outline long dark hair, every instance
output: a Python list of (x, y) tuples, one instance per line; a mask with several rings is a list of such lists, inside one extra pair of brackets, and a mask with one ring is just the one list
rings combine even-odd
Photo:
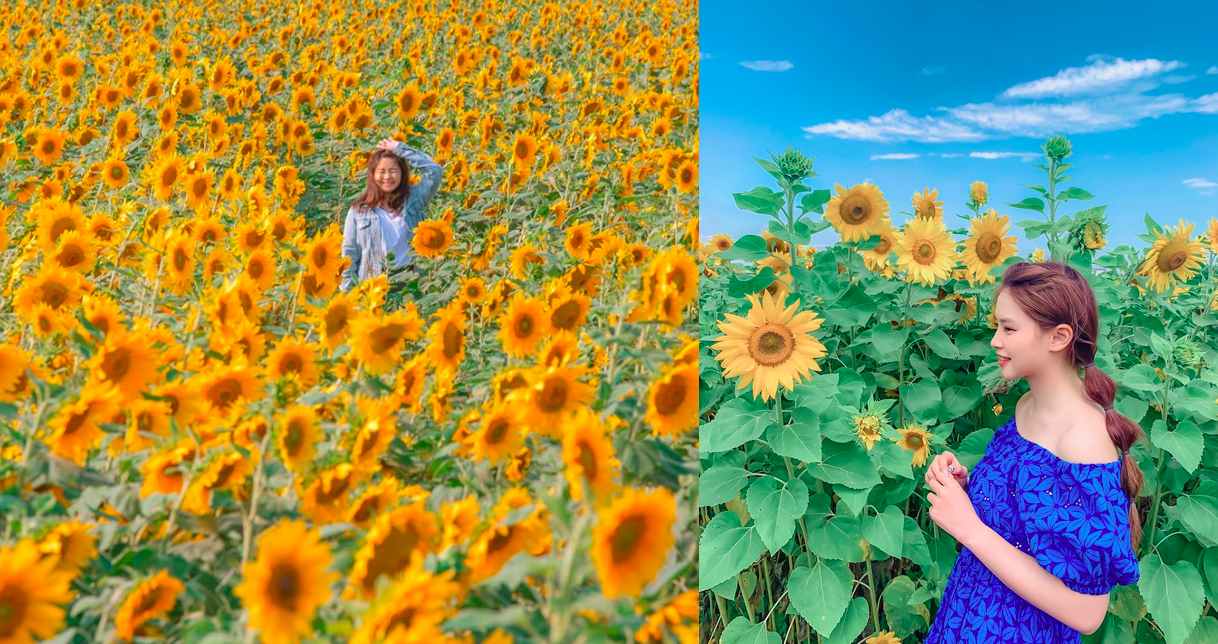
[[(384, 203), (389, 210), (395, 211), (400, 209), (409, 195), (411, 187), (409, 169), (405, 159), (387, 150), (377, 149), (372, 152), (369, 158), (366, 170), (366, 186), (364, 192), (352, 203), (352, 207), (365, 208), (371, 208)], [(401, 172), (401, 181), (392, 193), (386, 195), (375, 182), (374, 176), (375, 170), (380, 160), (386, 157), (390, 158), (398, 165)]]
[[(1073, 329), (1074, 339), (1067, 351), (1072, 364), (1079, 368), (1095, 361), (1098, 333), (1098, 308), (1093, 290), (1082, 274), (1068, 264), (1049, 261), (1041, 263), (1016, 263), (1007, 268), (994, 292), (995, 299), (1005, 289), (1040, 328), (1046, 331), (1065, 323)], [(1144, 484), (1144, 477), (1131, 455), (1125, 452), (1145, 434), (1139, 425), (1113, 408), (1106, 411), (1106, 426), (1110, 439), (1124, 453), (1121, 468), (1122, 486), (1132, 502), (1129, 510), (1132, 544), (1136, 553), (1142, 534), (1142, 527), (1137, 503), (1138, 493)], [(1098, 366), (1089, 366), (1084, 371), (1084, 389), (1091, 400), (1105, 407), (1113, 405), (1117, 383)]]

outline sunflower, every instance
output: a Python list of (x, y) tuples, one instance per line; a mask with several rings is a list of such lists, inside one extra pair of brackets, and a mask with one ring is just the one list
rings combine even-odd
[(140, 467), (143, 479), (140, 491), (141, 498), (146, 498), (154, 494), (166, 494), (175, 495), (180, 493), (185, 481), (185, 472), (186, 464), (192, 462), (196, 456), (197, 444), (192, 440), (188, 439), (181, 442), (149, 457)]
[(383, 316), (370, 313), (360, 317), (352, 325), (351, 338), (352, 354), (371, 374), (381, 374), (389, 372), (400, 363), (400, 356), (407, 342), (419, 339), (422, 327), (422, 320), (416, 315), (400, 310)]
[(417, 85), (411, 84), (402, 90), (398, 95), (396, 99), (397, 112), (400, 118), (404, 121), (408, 122), (414, 119), (421, 107), (421, 94)]
[(648, 407), (645, 419), (652, 427), (653, 435), (664, 435), (675, 438), (697, 427), (698, 412), (698, 370), (696, 364), (678, 364), (670, 368), (651, 385), (648, 396)]
[(338, 579), (338, 574), (326, 571), (332, 561), (331, 552), (318, 531), (309, 529), (299, 520), (281, 522), (259, 537), (257, 559), (244, 565), (242, 583), (233, 590), (250, 612), (250, 627), (259, 630), (264, 640), (292, 644), (312, 634), (312, 623), (315, 611), (330, 600), (330, 585)]
[(66, 139), (66, 135), (60, 130), (53, 128), (41, 128), (36, 132), (33, 147), (34, 154), (43, 164), (51, 165), (62, 155)]
[(591, 306), (591, 298), (582, 292), (576, 292), (568, 288), (564, 288), (551, 298), (548, 304), (550, 313), (549, 318), (552, 329), (559, 331), (568, 331), (573, 332), (582, 327)]
[(170, 403), (146, 399), (142, 399), (128, 404), (128, 425), (124, 440), (124, 448), (129, 452), (136, 452), (150, 447), (160, 439), (170, 436), (172, 428), (171, 420), (172, 416)]
[(573, 332), (566, 330), (559, 330), (552, 334), (540, 352), (538, 360), (538, 366), (544, 368), (552, 365), (561, 367), (574, 362), (579, 358), (578, 340)]
[(165, 616), (173, 609), (177, 602), (177, 596), (186, 590), (182, 582), (169, 575), (168, 571), (162, 569), (153, 577), (141, 583), (128, 593), (117, 613), (115, 623), (119, 638), (126, 641), (131, 641), (141, 626), (150, 620)]
[(887, 223), (876, 233), (881, 238), (875, 248), (860, 251), (866, 266), (871, 270), (878, 272), (889, 263), (888, 258), (896, 244), (899, 232)]
[(710, 244), (714, 247), (714, 252), (718, 253), (732, 248), (734, 244), (734, 240), (728, 235), (724, 233), (715, 234), (710, 240)]
[(535, 160), (538, 148), (538, 144), (536, 140), (532, 135), (525, 133), (521, 133), (516, 135), (513, 145), (512, 154), (513, 162), (518, 170), (526, 170), (532, 167)]
[(503, 402), (498, 402), (493, 405), (481, 419), (479, 429), (471, 434), (465, 441), (470, 445), (473, 458), (477, 460), (487, 459), (493, 464), (507, 461), (524, 443), (524, 428), (518, 412), (513, 405)]
[(97, 538), (89, 532), (93, 526), (75, 520), (57, 525), (44, 536), (39, 544), (39, 549), (43, 556), (56, 559), (55, 570), (76, 576), (97, 553), (96, 544)]
[(309, 273), (315, 275), (318, 281), (323, 284), (337, 284), (340, 272), (346, 260), (341, 254), (341, 237), (335, 234), (317, 234), (304, 248), (304, 264)]
[(976, 181), (970, 185), (970, 198), (977, 208), (984, 206), (988, 201), (988, 187), (983, 181)]
[(102, 178), (105, 184), (114, 189), (119, 189), (126, 185), (129, 179), (130, 171), (125, 162), (120, 158), (110, 158), (103, 164), (102, 173)]
[(37, 223), (39, 244), (44, 250), (53, 251), (56, 247), (61, 236), (70, 231), (79, 231), (86, 230), (88, 222), (81, 208), (78, 204), (65, 201), (58, 198), (51, 198), (39, 202), (32, 207), (28, 215), (30, 220)]
[(740, 390), (752, 382), (754, 398), (760, 394), (765, 402), (775, 397), (779, 383), (788, 390), (811, 375), (812, 370), (822, 370), (815, 360), (827, 354), (825, 347), (810, 333), (820, 327), (824, 320), (811, 311), (796, 312), (800, 304), (799, 300), (784, 309), (786, 296), (781, 297), (781, 303), (768, 293), (747, 295), (752, 306), (746, 318), (728, 313), (718, 326), (726, 335), (718, 336), (712, 348), (718, 352), (717, 358), (721, 364), (726, 378), (742, 376), (736, 388)]
[(626, 595), (634, 597), (640, 596), (645, 585), (654, 579), (673, 545), (672, 525), (675, 521), (675, 502), (671, 493), (663, 487), (649, 493), (627, 488), (620, 497), (599, 511), (599, 523), (594, 529), (591, 553), (604, 595), (610, 598)]
[(929, 438), (931, 434), (927, 429), (914, 424), (910, 424), (903, 428), (897, 428), (903, 439), (893, 439), (900, 447), (914, 452), (912, 460), (913, 467), (920, 467), (925, 464), (930, 452)]
[(187, 205), (197, 213), (201, 213), (209, 208), (212, 191), (215, 184), (215, 177), (213, 173), (202, 171), (187, 173), (184, 189), (187, 200)]
[(118, 388), (125, 404), (140, 399), (140, 395), (159, 380), (160, 351), (153, 348), (153, 339), (143, 333), (131, 333), (119, 327), (107, 334), (101, 349), (83, 365), (89, 370), (90, 378), (100, 385), (111, 384)]
[(335, 295), (317, 314), (317, 322), (327, 346), (332, 349), (345, 342), (349, 335), (353, 320), (357, 314), (355, 301), (346, 293)]
[(906, 281), (919, 282), (926, 285), (932, 285), (938, 280), (946, 280), (958, 260), (958, 255), (951, 237), (942, 220), (915, 218), (906, 224), (904, 230), (899, 233), (894, 251), (897, 255), (897, 266), (906, 271)]
[(1162, 292), (1179, 282), (1186, 282), (1193, 277), (1201, 264), (1204, 246), (1200, 240), (1191, 240), (1194, 224), (1181, 219), (1177, 228), (1168, 227), (1165, 233), (1155, 230), (1156, 239), (1145, 260), (1138, 271), (1139, 275), (1148, 276), (1148, 284), (1151, 289)]
[(276, 261), (270, 251), (265, 248), (260, 248), (249, 255), (245, 261), (244, 274), (264, 292), (275, 284), (277, 271)]
[(378, 517), (368, 533), (363, 545), (356, 554), (350, 578), (350, 595), (360, 594), (369, 598), (375, 595), (376, 580), (385, 575), (391, 579), (407, 569), (413, 555), (434, 552), (440, 532), (438, 518), (426, 510), (422, 502), (414, 502), (394, 509)]
[(550, 331), (550, 323), (543, 304), (539, 299), (526, 297), (524, 293), (517, 291), (500, 317), (500, 326), (499, 337), (506, 353), (514, 357), (522, 358), (535, 353), (541, 342)]
[(184, 180), (184, 160), (177, 153), (170, 153), (161, 156), (151, 167), (150, 174), (150, 184), (156, 198), (161, 200), (168, 201), (178, 187), (179, 183)]
[(415, 555), (403, 564), (401, 572), (365, 614), (361, 624), (351, 636), (349, 644), (372, 644), (394, 642), (442, 642), (449, 641), (439, 626), (455, 612), (454, 605), (461, 592), (461, 586), (452, 581), (454, 572), (448, 571), (437, 574), (430, 573), (423, 567), (423, 557)]
[(577, 222), (573, 223), (567, 228), (566, 233), (565, 247), (568, 253), (574, 258), (582, 261), (590, 259), (591, 253), (590, 242), (592, 234), (592, 222)]
[(676, 171), (675, 186), (679, 192), (688, 194), (697, 192), (698, 186), (698, 166), (693, 160), (688, 160), (683, 162), (678, 166)]
[(581, 407), (590, 403), (593, 397), (593, 385), (579, 380), (589, 371), (583, 367), (571, 366), (538, 368), (525, 373), (529, 385), (513, 391), (508, 400), (514, 398), (525, 404), (521, 410), (524, 424), (531, 432), (558, 437), (570, 415)]
[(585, 485), (590, 489), (598, 502), (605, 502), (614, 488), (620, 463), (615, 457), (614, 451), (605, 428), (598, 415), (586, 406), (581, 406), (573, 415), (564, 429), (562, 454), (565, 465), (564, 474), (569, 484), (572, 498), (578, 502), (584, 498)]
[(420, 354), (407, 361), (398, 371), (394, 386), (394, 392), (402, 404), (416, 413), (421, 409), (420, 401), (427, 372), (427, 365), (425, 361), (425, 356)]
[(352, 503), (348, 516), (349, 522), (363, 529), (368, 529), (376, 518), (386, 513), (397, 504), (404, 494), (396, 478), (387, 478), (370, 487)]
[(10, 342), (2, 342), (0, 346), (0, 397), (4, 397), (18, 387), (20, 381), (25, 378), (25, 371), (30, 362), (32, 357), (29, 352)]
[(72, 575), (56, 570), (56, 558), (41, 557), (35, 541), (23, 539), (13, 546), (0, 546), (0, 633), (3, 641), (23, 644), (50, 639), (60, 632), (65, 624), (65, 606), (74, 599), (70, 586)]
[(529, 264), (535, 264), (544, 265), (547, 260), (538, 253), (539, 249), (531, 243), (525, 243), (513, 250), (510, 257), (510, 266), (512, 275), (518, 280), (524, 281), (527, 278), (526, 273)]
[(881, 631), (876, 634), (866, 639), (864, 644), (902, 644), (900, 639), (894, 631)]
[(998, 214), (994, 209), (988, 209), (985, 214), (971, 220), (971, 234), (965, 243), (965, 247), (960, 259), (970, 271), (973, 283), (992, 283), (996, 280), (990, 273), (992, 269), (1000, 265), (1007, 259), (1016, 254), (1016, 236), (1004, 236), (1009, 229), (1009, 218)]
[(61, 408), (48, 424), (50, 434), (46, 440), (52, 452), (59, 456), (71, 460), (79, 465), (83, 465), (88, 452), (99, 443), (104, 434), (99, 423), (109, 422), (119, 408), (121, 396), (117, 388), (110, 385), (87, 384), (82, 389), (76, 401)]
[(133, 141), (139, 133), (138, 122), (138, 116), (130, 109), (121, 111), (117, 114), (111, 129), (112, 139), (114, 146), (120, 148)]
[(193, 479), (181, 505), (184, 510), (197, 514), (206, 514), (210, 508), (212, 491), (223, 489), (239, 491), (258, 461), (258, 451), (255, 447), (248, 458), (235, 451), (224, 451), (209, 462), (198, 476)]
[(161, 272), (164, 280), (175, 294), (183, 294), (194, 282), (194, 276), (197, 265), (196, 246), (187, 235), (175, 231), (165, 243), (165, 252)]
[(457, 306), (447, 306), (436, 312), (434, 321), (427, 334), (429, 340), (427, 350), (427, 354), (435, 364), (447, 370), (455, 372), (464, 360), (466, 355), (465, 344), (465, 316)]
[(915, 213), (915, 217), (927, 219), (941, 219), (943, 216), (943, 202), (938, 200), (938, 193), (937, 189), (933, 190), (929, 188), (925, 188), (921, 193), (914, 191), (912, 201)]
[(445, 504), (441, 509), (441, 522), (443, 530), (439, 551), (441, 552), (454, 545), (465, 543), (472, 535), (479, 522), (479, 505), (476, 495), (470, 494), (456, 502)]
[(202, 399), (215, 408), (225, 411), (240, 401), (251, 402), (258, 400), (264, 395), (259, 368), (247, 365), (216, 368), (213, 372), (199, 376), (201, 380), (198, 392)]
[(879, 232), (887, 218), (889, 205), (878, 188), (870, 183), (864, 183), (850, 187), (848, 191), (839, 184), (834, 184), (837, 192), (829, 201), (825, 211), (824, 218), (830, 221), (839, 233), (842, 240), (847, 242), (862, 241)]
[(268, 372), (272, 379), (277, 380), (284, 377), (296, 377), (304, 388), (310, 388), (316, 382), (318, 374), (316, 364), (316, 346), (296, 339), (284, 339), (279, 342), (267, 357)]
[(440, 220), (427, 220), (418, 223), (415, 229), (411, 243), (414, 250), (419, 256), (432, 258), (439, 257), (452, 246), (454, 239), (454, 234), (450, 224), (446, 221)]
[(301, 512), (315, 523), (329, 523), (341, 521), (348, 512), (347, 504), (350, 492), (357, 486), (359, 473), (352, 464), (344, 462), (322, 472), (301, 494)]
[(396, 404), (387, 404), (393, 399), (382, 399), (378, 401), (361, 401), (361, 415), (363, 422), (356, 434), (351, 451), (351, 461), (357, 466), (373, 471), (379, 468), (377, 460), (385, 451), (397, 433), (395, 416)]
[(312, 407), (301, 405), (293, 405), (278, 417), (278, 427), (277, 440), (280, 456), (288, 469), (299, 476), (305, 474), (315, 456), (315, 445), (321, 436), (318, 418)]
[[(496, 506), (494, 516), (489, 522), (489, 527), (479, 535), (471, 546), (467, 559), (467, 564), (471, 571), (471, 583), (476, 583), (489, 578), (498, 572), (509, 559), (524, 551), (537, 556), (548, 552), (551, 546), (552, 538), (548, 525), (548, 512), (543, 504), (535, 503), (525, 488), (517, 486), (503, 492)], [(509, 514), (533, 505), (533, 511), (510, 525), (506, 525)], [(527, 448), (522, 448), (521, 452), (527, 452)]]

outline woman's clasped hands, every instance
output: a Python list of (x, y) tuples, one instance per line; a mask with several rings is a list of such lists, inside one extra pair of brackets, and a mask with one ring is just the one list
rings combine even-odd
[(926, 472), (926, 482), (932, 491), (925, 496), (930, 506), (929, 516), (940, 528), (953, 536), (958, 542), (962, 542), (977, 530), (984, 527), (965, 489), (968, 482), (968, 470), (949, 452), (938, 455), (932, 461)]

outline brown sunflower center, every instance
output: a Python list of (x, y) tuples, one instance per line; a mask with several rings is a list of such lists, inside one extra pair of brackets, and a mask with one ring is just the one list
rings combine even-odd
[(496, 417), (486, 429), (485, 435), (487, 444), (497, 444), (502, 441), (507, 434), (509, 424), (506, 419)]
[(996, 262), (1002, 248), (1002, 242), (998, 235), (991, 233), (986, 233), (981, 235), (976, 244), (976, 250), (978, 258), (984, 263), (991, 264)]
[(840, 208), (840, 213), (842, 218), (847, 224), (856, 225), (864, 223), (870, 218), (872, 207), (871, 203), (865, 196), (859, 195), (852, 195), (844, 199)]
[(405, 326), (399, 323), (389, 323), (373, 331), (370, 335), (371, 345), (374, 352), (379, 354), (388, 351), (401, 340), (405, 332)]
[(303, 421), (295, 419), (288, 423), (284, 438), (284, 446), (289, 456), (295, 455), (299, 449), (303, 442), (304, 429), (302, 425)]
[(345, 330), (348, 324), (348, 310), (344, 307), (336, 307), (328, 310), (325, 315), (325, 330), (327, 336), (333, 336), (338, 334)]
[(561, 378), (546, 378), (536, 397), (537, 405), (543, 412), (549, 414), (556, 413), (563, 409), (568, 399), (568, 387), (566, 382)]
[(749, 353), (753, 360), (764, 366), (774, 366), (785, 363), (794, 352), (795, 348), (794, 334), (789, 328), (781, 324), (771, 322), (758, 327), (753, 333), (749, 340)]
[(578, 446), (578, 453), (577, 460), (588, 480), (592, 481), (596, 480), (598, 472), (597, 462), (595, 453), (588, 443), (581, 442)]
[(631, 516), (622, 521), (613, 532), (610, 538), (611, 555), (614, 562), (620, 564), (626, 561), (635, 553), (644, 534), (645, 522), (642, 516)]
[(243, 390), (240, 382), (232, 378), (225, 378), (213, 384), (210, 388), (208, 394), (209, 400), (214, 404), (222, 408), (227, 409), (238, 398), (242, 396)]
[(558, 329), (570, 330), (574, 329), (578, 321), (581, 308), (580, 304), (572, 298), (554, 309), (551, 314), (551, 321), (554, 327)]
[(408, 524), (401, 528), (393, 530), (382, 543), (376, 546), (367, 567), (367, 575), (364, 581), (364, 587), (372, 589), (377, 578), (383, 575), (396, 573), (406, 568), (410, 562), (411, 555), (421, 541), (420, 536), (413, 525)]
[(278, 607), (290, 610), (295, 609), (297, 600), (301, 592), (301, 582), (299, 570), (289, 562), (278, 562), (272, 568), (267, 590), (267, 594)]
[(516, 317), (513, 327), (516, 337), (521, 338), (526, 338), (531, 337), (536, 327), (534, 320), (530, 314), (523, 314)]
[(302, 368), (302, 360), (300, 356), (294, 354), (290, 354), (285, 356), (281, 363), (281, 371), (285, 373), (292, 372), (300, 372)]
[(1187, 257), (1187, 253), (1180, 251), (1160, 254), (1158, 265), (1162, 271), (1173, 271), (1181, 267), (1186, 261)]
[(928, 265), (932, 263), (937, 255), (937, 251), (933, 243), (927, 240), (920, 240), (916, 242), (914, 249), (914, 257), (917, 262), (924, 265)]
[(661, 384), (657, 392), (655, 402), (656, 409), (664, 416), (670, 416), (680, 409), (687, 396), (685, 381), (679, 378), (674, 378)]
[(462, 334), (457, 325), (450, 322), (444, 325), (442, 336), (443, 344), (443, 355), (449, 359), (454, 359), (459, 355), (462, 345)]
[(917, 450), (924, 447), (924, 442), (921, 436), (916, 434), (911, 434), (907, 439), (907, 443), (910, 445), (911, 449)]
[(68, 290), (65, 285), (55, 282), (47, 282), (40, 287), (40, 300), (53, 309), (59, 309), (65, 304), (68, 298)]
[(107, 380), (114, 382), (120, 381), (128, 374), (131, 364), (131, 351), (123, 346), (107, 353), (101, 365), (101, 370), (105, 375)]

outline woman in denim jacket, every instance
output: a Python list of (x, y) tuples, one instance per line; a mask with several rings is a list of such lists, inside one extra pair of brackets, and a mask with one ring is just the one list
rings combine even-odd
[[(352, 261), (343, 275), (340, 287), (344, 293), (357, 283), (387, 272), (391, 294), (404, 289), (413, 272), (415, 278), (423, 272), (414, 263), (414, 253), (411, 244), (415, 227), (423, 218), (427, 206), (437, 191), (443, 177), (443, 169), (429, 156), (403, 143), (385, 138), (377, 146), (368, 160), (366, 187), (362, 195), (353, 202), (346, 215), (343, 234), (342, 255)], [(420, 181), (412, 187), (410, 180), (410, 169), (420, 172)]]

